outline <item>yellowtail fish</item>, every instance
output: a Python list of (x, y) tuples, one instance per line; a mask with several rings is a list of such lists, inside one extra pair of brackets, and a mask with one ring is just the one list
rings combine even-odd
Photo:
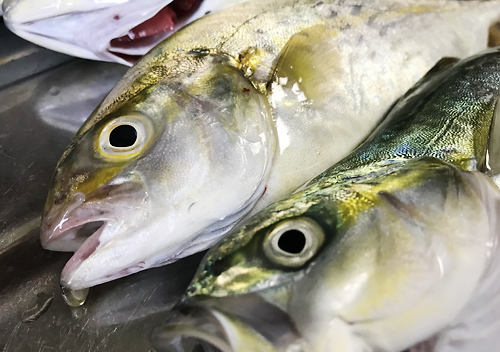
[[(212, 298), (222, 308), (227, 298), (241, 299), (241, 304), (232, 304), (241, 311), (245, 295), (253, 294), (287, 313), (298, 332), (296, 343), (302, 351), (365, 352), (372, 351), (399, 352), (432, 337), (432, 351), (494, 351), (500, 344), (500, 315), (497, 308), (500, 301), (500, 191), (492, 180), (500, 171), (500, 105), (500, 48), (464, 60), (444, 59), (398, 102), (373, 134), (351, 154), (315, 178), (289, 198), (268, 207), (223, 239), (208, 252), (187, 292), (190, 300)], [(233, 310), (219, 311), (204, 312), (203, 322), (212, 315), (225, 323), (217, 329), (226, 334), (219, 340), (229, 346), (224, 351), (241, 351), (237, 344), (243, 335), (230, 332)], [(195, 324), (172, 336), (175, 321), (170, 326), (158, 330), (153, 339), (162, 352), (184, 337), (196, 338), (193, 332), (209, 328)], [(255, 342), (266, 334), (254, 319), (255, 333), (246, 325), (244, 337)], [(266, 310), (258, 313), (265, 326)], [(274, 346), (279, 351), (290, 347)]]
[[(19, 36), (41, 46), (70, 55), (94, 60), (113, 61), (130, 66), (157, 44), (183, 26), (205, 15), (239, 3), (246, 0), (4, 0), (4, 19), (6, 26)], [(0, 16), (2, 4), (0, 0)]]
[(256, 212), (272, 202), (286, 197), (299, 186), (345, 156), (369, 134), (392, 102), (420, 78), (444, 55), (467, 55), (486, 47), (488, 28), (500, 15), (500, 1), (473, 2), (453, 1), (373, 1), (363, 6), (357, 1), (269, 1), (259, 0), (241, 4), (213, 15), (206, 16), (172, 36), (149, 53), (131, 69), (83, 125), (57, 165), (43, 216), (41, 242), (46, 249), (76, 252), (62, 271), (61, 284), (71, 290), (82, 289), (152, 267), (166, 264), (207, 248), (250, 212)]

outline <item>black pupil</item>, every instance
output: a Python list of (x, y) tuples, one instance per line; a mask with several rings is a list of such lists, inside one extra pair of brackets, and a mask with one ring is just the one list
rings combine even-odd
[(280, 237), (278, 241), (278, 247), (283, 251), (288, 253), (295, 254), (301, 253), (304, 248), (306, 244), (306, 240), (305, 236), (301, 231), (297, 230), (290, 230), (283, 233)]
[(110, 144), (114, 147), (121, 148), (133, 146), (137, 139), (137, 131), (133, 126), (129, 125), (119, 125), (112, 130), (109, 136), (109, 140)]

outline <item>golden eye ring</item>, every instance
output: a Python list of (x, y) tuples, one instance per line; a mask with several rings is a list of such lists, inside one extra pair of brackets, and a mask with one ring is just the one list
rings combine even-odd
[(145, 149), (149, 142), (152, 131), (151, 123), (147, 119), (138, 114), (134, 115), (122, 116), (115, 119), (105, 125), (100, 134), (98, 139), (97, 148), (100, 154), (105, 157), (119, 160), (132, 158), (136, 156)]
[(289, 267), (299, 267), (303, 265), (316, 254), (323, 243), (325, 238), (324, 230), (312, 219), (305, 217), (283, 220), (272, 228), (265, 237), (263, 249), (267, 258), (277, 264)]

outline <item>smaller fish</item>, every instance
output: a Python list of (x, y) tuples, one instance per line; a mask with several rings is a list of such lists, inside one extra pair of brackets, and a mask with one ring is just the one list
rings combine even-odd
[[(438, 351), (491, 351), (500, 345), (500, 314), (497, 309), (500, 299), (500, 254), (499, 239), (500, 192), (488, 174), (498, 181), (500, 158), (500, 48), (465, 60), (444, 59), (398, 102), (383, 122), (360, 147), (344, 159), (315, 178), (289, 198), (271, 205), (213, 247), (203, 261), (187, 292), (187, 302), (219, 298), (215, 305), (223, 307), (227, 299), (255, 295), (287, 313), (299, 333), (301, 351), (384, 352), (402, 351), (430, 338)], [(224, 325), (230, 348), (223, 351), (241, 351), (233, 341), (241, 336), (230, 332), (234, 323)], [(260, 322), (253, 321), (245, 337), (257, 342)], [(152, 341), (172, 330), (167, 327), (156, 331)], [(161, 344), (166, 347), (172, 339), (163, 338)], [(228, 316), (235, 313), (226, 309)], [(248, 317), (240, 322), (251, 322)]]
[(116, 62), (130, 66), (157, 44), (185, 25), (207, 14), (214, 12), (247, 0), (75, 0), (5, 0), (3, 7), (5, 24), (13, 32), (21, 37), (38, 45), (70, 55), (89, 59)]

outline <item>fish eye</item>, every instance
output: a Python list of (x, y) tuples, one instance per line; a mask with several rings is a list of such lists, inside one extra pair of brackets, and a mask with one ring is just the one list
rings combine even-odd
[(123, 116), (112, 120), (103, 128), (100, 134), (98, 143), (99, 148), (99, 152), (105, 156), (111, 158), (117, 158), (121, 159), (134, 157), (145, 148), (150, 138), (151, 132), (151, 126), (147, 119), (139, 115), (131, 115), (129, 116)]
[(282, 221), (272, 228), (267, 234), (264, 240), (264, 251), (268, 259), (278, 264), (290, 267), (299, 267), (303, 265), (316, 254), (323, 242), (325, 237), (323, 229), (314, 220), (304, 217), (292, 219)]
[(134, 126), (125, 124), (123, 125), (118, 125), (112, 129), (109, 135), (109, 143), (112, 147), (119, 148), (125, 148), (133, 146), (137, 140), (137, 131)]

